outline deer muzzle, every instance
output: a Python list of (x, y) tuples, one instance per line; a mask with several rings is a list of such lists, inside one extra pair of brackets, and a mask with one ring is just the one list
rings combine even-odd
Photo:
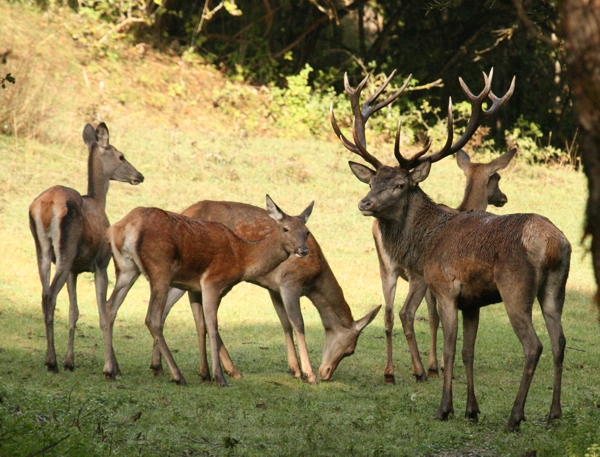
[(143, 182), (145, 178), (144, 177), (141, 173), (138, 172), (136, 176), (132, 177), (129, 182), (132, 185), (137, 185)]
[(368, 198), (365, 198), (359, 202), (358, 208), (361, 212), (363, 215), (367, 216), (372, 215), (372, 211), (374, 206), (375, 206), (372, 200)]
[(309, 253), (308, 247), (300, 247), (302, 248), (298, 248), (295, 253), (296, 256), (301, 258), (307, 256)]

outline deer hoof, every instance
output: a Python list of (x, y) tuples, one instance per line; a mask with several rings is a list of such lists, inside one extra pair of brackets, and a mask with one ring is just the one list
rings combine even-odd
[(515, 416), (511, 416), (507, 425), (506, 429), (510, 432), (518, 431), (521, 422), (526, 420), (524, 416), (520, 417)]
[(562, 418), (562, 412), (560, 407), (559, 406), (558, 410), (551, 410), (547, 422), (548, 426), (554, 419), (558, 419)]
[(477, 408), (473, 409), (467, 409), (465, 414), (465, 418), (470, 421), (474, 423), (478, 423), (478, 416), (480, 412), (481, 411)]
[(163, 375), (164, 373), (162, 365), (157, 365), (159, 366), (152, 366), (150, 367), (152, 370), (155, 377)]
[(172, 380), (174, 383), (180, 386), (184, 386), (187, 385), (185, 378), (181, 377), (181, 378)]
[(106, 381), (115, 381), (116, 379), (116, 374), (114, 373), (110, 373), (104, 372)]
[(446, 421), (450, 415), (454, 413), (453, 408), (443, 408), (440, 406), (437, 411), (434, 417), (435, 419), (439, 420)]
[(201, 382), (205, 382), (210, 381), (212, 380), (210, 374), (208, 373), (199, 373), (198, 376)]
[(236, 370), (231, 370), (233, 371), (227, 371), (227, 374), (233, 378), (235, 379), (239, 379), (243, 378), (243, 376), (240, 372)]
[(49, 372), (58, 373), (59, 371), (56, 362), (52, 362), (54, 363), (47, 363), (45, 364)]
[(387, 385), (395, 385), (395, 378), (394, 374), (384, 374), (384, 383)]
[(217, 385), (220, 387), (230, 387), (230, 385), (226, 382), (228, 381), (222, 380), (221, 381), (217, 381)]
[(433, 378), (438, 378), (439, 376), (439, 370), (436, 368), (429, 368), (427, 373), (428, 377)]
[(65, 363), (63, 366), (65, 370), (73, 372), (74, 370), (74, 364), (72, 363)]
[(423, 372), (423, 373), (414, 375), (416, 380), (416, 382), (420, 383), (427, 382), (427, 375)]

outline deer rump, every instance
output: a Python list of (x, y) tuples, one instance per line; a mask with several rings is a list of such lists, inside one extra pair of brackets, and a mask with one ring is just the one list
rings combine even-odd
[(565, 282), (569, 271), (570, 245), (564, 234), (545, 217), (534, 214), (514, 214), (500, 216), (481, 211), (470, 211), (452, 215), (434, 239), (430, 248), (426, 250), (423, 266), (423, 276), (437, 298), (443, 296), (456, 298), (458, 309), (463, 310), (474, 306), (479, 307), (502, 302), (506, 294), (518, 294), (532, 304), (537, 293), (546, 281), (549, 272), (556, 271), (561, 272), (560, 277)]

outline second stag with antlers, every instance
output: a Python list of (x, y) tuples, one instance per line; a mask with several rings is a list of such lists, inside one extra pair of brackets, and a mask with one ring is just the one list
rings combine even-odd
[[(424, 280), (437, 300), (444, 336), (444, 366), (442, 398), (435, 417), (444, 420), (453, 412), (452, 383), (459, 309), (463, 317), (463, 343), (462, 354), (467, 376), (467, 393), (466, 418), (476, 421), (480, 412), (474, 389), (473, 372), (474, 348), (481, 307), (503, 301), (511, 324), (523, 347), (525, 362), (521, 383), (507, 425), (509, 430), (516, 429), (524, 418), (525, 401), (542, 348), (532, 323), (532, 309), (535, 298), (539, 301), (551, 341), (554, 365), (554, 389), (548, 422), (562, 416), (560, 397), (563, 359), (566, 341), (562, 330), (561, 319), (572, 248), (563, 233), (546, 218), (535, 214), (518, 214), (498, 216), (481, 211), (451, 213), (437, 206), (418, 186), (429, 174), (431, 164), (459, 151), (468, 141), (482, 122), (490, 118), (511, 97), (514, 87), (514, 79), (507, 93), (499, 99), (491, 92), (492, 75), (491, 71), (489, 76), (484, 74), (485, 86), (480, 95), (473, 95), (461, 78), (460, 83), (473, 109), (464, 134), (453, 143), (452, 102), (448, 109), (448, 139), (440, 151), (426, 156), (430, 144), (409, 160), (400, 153), (400, 128), (396, 135), (394, 151), (399, 166), (386, 166), (368, 152), (365, 137), (365, 122), (371, 114), (396, 99), (407, 84), (391, 97), (373, 107), (369, 106), (383, 90), (391, 76), (360, 109), (358, 98), (366, 79), (354, 91), (346, 81), (346, 90), (350, 96), (354, 115), (353, 143), (343, 136), (332, 113), (332, 125), (345, 147), (359, 155), (375, 169), (350, 161), (350, 167), (359, 180), (370, 185), (370, 192), (358, 203), (362, 215), (375, 217), (377, 221), (374, 231), (379, 258), (385, 258), (385, 262), (380, 262), (384, 289), (390, 276), (384, 266), (404, 271), (409, 280), (413, 277)], [(389, 340), (391, 307), (386, 303), (386, 331)], [(493, 103), (487, 111), (483, 107), (483, 101), (489, 97)]]

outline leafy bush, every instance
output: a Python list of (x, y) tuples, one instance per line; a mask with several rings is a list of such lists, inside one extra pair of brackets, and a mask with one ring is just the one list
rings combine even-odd
[(554, 147), (549, 144), (545, 145), (541, 144), (543, 134), (539, 126), (532, 122), (528, 122), (522, 115), (517, 121), (513, 129), (505, 132), (505, 136), (508, 147), (517, 147), (519, 151), (519, 156), (529, 164), (539, 163), (546, 164), (552, 163), (565, 164), (570, 161), (570, 157), (566, 152)]

